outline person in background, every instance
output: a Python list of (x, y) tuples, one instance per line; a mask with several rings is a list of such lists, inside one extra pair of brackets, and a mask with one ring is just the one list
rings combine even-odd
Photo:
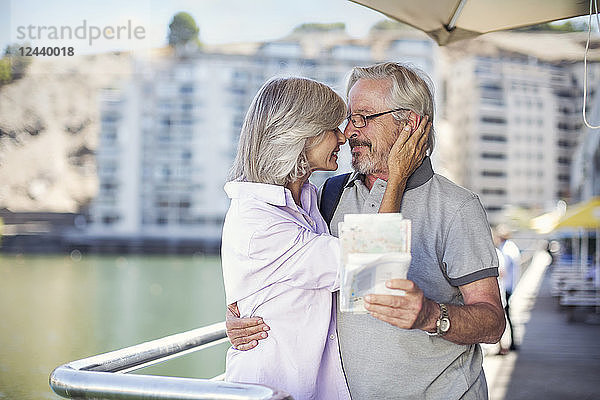
[[(296, 399), (350, 399), (337, 345), (336, 316), (332, 294), (339, 287), (340, 247), (338, 239), (330, 235), (317, 207), (317, 189), (307, 180), (314, 170), (337, 170), (337, 154), (346, 139), (338, 127), (346, 117), (346, 107), (342, 99), (328, 86), (310, 79), (290, 77), (273, 79), (266, 82), (256, 95), (247, 113), (240, 137), (237, 155), (225, 190), (231, 201), (223, 229), (221, 256), (227, 303), (236, 302), (242, 317), (261, 316), (269, 321), (272, 333), (259, 350), (246, 352), (233, 348), (228, 351), (226, 361), (226, 381), (264, 384), (288, 392)], [(379, 208), (379, 212), (398, 212), (407, 179), (424, 157), (428, 130), (426, 120), (419, 126), (402, 123), (385, 164), (390, 172), (389, 183)]]
[[(509, 348), (511, 337), (509, 325), (507, 321), (503, 335), (498, 343), (490, 344), (481, 344), (482, 348), (485, 355), (492, 354), (505, 355), (509, 353)], [(492, 236), (498, 258), (499, 265), (498, 268), (499, 274), (498, 279), (498, 283), (500, 291), (502, 304), (505, 309), (506, 307), (506, 291), (504, 287), (505, 265), (504, 256), (499, 248), (499, 240), (495, 229), (492, 229)]]
[[(510, 330), (510, 341), (509, 350), (518, 350), (514, 337), (514, 329), (510, 313), (510, 299), (517, 284), (520, 274), (520, 249), (511, 238), (511, 230), (506, 224), (498, 224), (494, 230), (494, 235), (497, 242), (497, 246), (502, 254), (504, 261), (504, 271), (501, 277), (505, 293), (505, 312)], [(506, 354), (507, 352), (505, 347), (501, 347), (501, 354)]]
[[(368, 314), (338, 313), (337, 328), (344, 372), (353, 399), (486, 399), (488, 395), (482, 363), (483, 357), (479, 343), (497, 343), (505, 328), (505, 318), (498, 285), (498, 261), (486, 215), (477, 195), (434, 173), (430, 159), (426, 158), (408, 179), (401, 206), (401, 213), (412, 222), (412, 259), (407, 279), (393, 279), (387, 283), (389, 288), (398, 290), (399, 295), (369, 295), (364, 299)], [(344, 133), (350, 144), (354, 172), (344, 186), (330, 225), (332, 234), (337, 235), (337, 224), (348, 213), (374, 213), (391, 178), (385, 161), (400, 130), (405, 123), (416, 124), (420, 118), (428, 117), (430, 122), (434, 122), (434, 101), (431, 87), (426, 76), (413, 68), (402, 64), (390, 62), (352, 69), (347, 88), (349, 114)], [(229, 311), (227, 321), (229, 338), (234, 346), (260, 349), (264, 323), (259, 320), (236, 319)], [(429, 136), (428, 149), (433, 152), (434, 133), (432, 128)], [(323, 190), (321, 203), (332, 195)]]

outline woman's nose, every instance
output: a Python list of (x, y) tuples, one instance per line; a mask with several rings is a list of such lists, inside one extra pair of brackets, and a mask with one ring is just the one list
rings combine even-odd
[(338, 144), (343, 145), (346, 141), (347, 140), (345, 134), (339, 128), (338, 131), (337, 136), (338, 142)]

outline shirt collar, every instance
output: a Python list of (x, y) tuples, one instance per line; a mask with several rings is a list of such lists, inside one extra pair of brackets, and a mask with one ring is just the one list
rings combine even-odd
[[(423, 160), (422, 164), (414, 171), (408, 179), (405, 190), (410, 190), (418, 187), (422, 185), (428, 181), (433, 177), (434, 173), (432, 166), (430, 157), (426, 156)], [(346, 187), (354, 186), (354, 181), (359, 180), (362, 182), (364, 182), (365, 175), (355, 172), (351, 175)]]
[(278, 185), (239, 181), (230, 181), (225, 184), (224, 189), (230, 199), (251, 198), (277, 206), (284, 206), (287, 204), (286, 200), (285, 187)]
[[(225, 184), (224, 189), (230, 199), (251, 198), (277, 206), (287, 206), (299, 211), (299, 207), (295, 203), (290, 190), (280, 185), (269, 184), (241, 181), (230, 181)], [(301, 191), (301, 196), (303, 203), (309, 204), (310, 197), (305, 196), (311, 184), (308, 180), (304, 184)]]

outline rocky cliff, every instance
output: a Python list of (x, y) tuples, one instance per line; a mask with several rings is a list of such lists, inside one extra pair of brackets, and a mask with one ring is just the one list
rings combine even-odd
[(131, 72), (131, 57), (126, 54), (104, 54), (87, 56), (40, 58), (33, 59), (24, 77), (0, 88), (0, 208), (7, 208), (13, 211), (35, 211), (76, 212), (93, 198), (97, 190), (95, 155), (100, 127), (99, 108), (99, 95), (102, 88), (118, 85), (120, 80), (127, 79)]

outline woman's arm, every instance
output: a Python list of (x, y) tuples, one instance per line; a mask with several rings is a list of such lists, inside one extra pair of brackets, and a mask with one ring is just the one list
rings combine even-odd
[(379, 213), (395, 213), (399, 212), (403, 195), (407, 180), (417, 167), (420, 166), (426, 154), (427, 140), (431, 126), (428, 116), (424, 116), (416, 130), (411, 132), (411, 128), (410, 124), (406, 124), (401, 131), (389, 154), (388, 161), (388, 168), (389, 172), (386, 190), (379, 209)]

